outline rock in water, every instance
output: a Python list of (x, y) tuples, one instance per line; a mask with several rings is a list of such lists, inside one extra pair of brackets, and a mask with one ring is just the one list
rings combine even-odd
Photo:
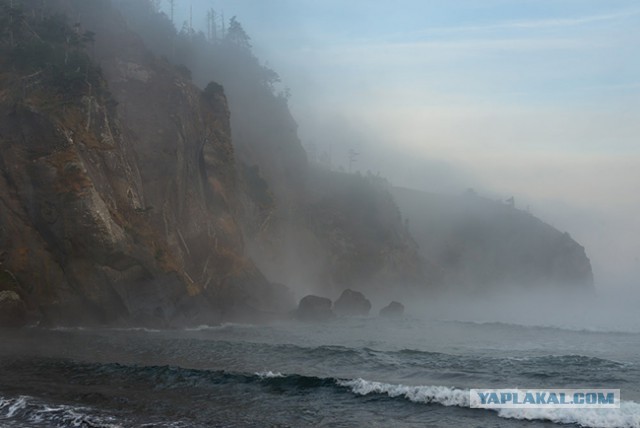
[(364, 316), (368, 315), (371, 308), (371, 303), (362, 293), (348, 289), (346, 289), (335, 303), (334, 306), (334, 310), (338, 315), (349, 316)]
[(306, 295), (300, 302), (297, 310), (295, 314), (296, 318), (305, 321), (323, 321), (334, 317), (334, 313), (331, 309), (332, 303), (330, 299), (313, 295)]
[(26, 321), (26, 306), (18, 294), (13, 291), (0, 291), (0, 327), (21, 327), (25, 325)]
[(388, 305), (380, 310), (380, 316), (389, 318), (394, 317), (401, 317), (404, 313), (404, 305), (398, 302), (394, 301)]

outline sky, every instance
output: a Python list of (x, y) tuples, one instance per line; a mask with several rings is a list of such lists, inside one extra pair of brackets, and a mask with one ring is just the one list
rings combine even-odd
[(640, 77), (640, 1), (607, 0), (348, 0), (178, 0), (182, 7), (176, 19), (187, 19), (189, 6), (193, 5), (194, 27), (204, 15), (203, 9), (213, 7), (227, 18), (236, 15), (252, 39), (255, 55), (281, 75), (282, 85), (291, 89), (290, 107), (298, 123), (301, 140), (312, 156), (326, 151), (335, 167), (348, 168), (347, 154), (352, 148), (360, 154), (352, 170), (379, 172), (398, 185), (439, 192), (459, 192), (472, 187), (482, 195), (500, 200), (514, 195), (517, 207), (526, 209), (584, 244), (592, 262), (598, 287), (605, 290), (620, 287), (640, 287)]

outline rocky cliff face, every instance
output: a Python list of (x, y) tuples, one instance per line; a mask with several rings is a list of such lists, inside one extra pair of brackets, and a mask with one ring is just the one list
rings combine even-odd
[[(172, 66), (152, 56), (106, 1), (98, 11), (93, 2), (53, 1), (46, 5), (51, 11), (74, 12), (83, 26), (98, 34), (94, 48), (95, 61), (101, 64), (105, 73), (70, 93), (52, 89), (52, 84), (36, 66), (16, 70), (9, 61), (4, 63), (0, 99), (0, 181), (2, 268), (11, 280), (4, 280), (0, 287), (19, 293), (34, 317), (54, 323), (112, 322), (124, 319), (142, 323), (211, 322), (242, 316), (261, 316), (262, 310), (275, 308), (283, 298), (244, 255), (242, 236), (236, 222), (237, 188), (233, 146), (231, 146), (228, 108), (222, 88), (214, 83), (201, 92)], [(36, 33), (54, 24), (69, 37), (81, 29), (45, 21), (47, 12), (37, 9), (42, 2), (24, 3), (35, 11), (13, 35), (16, 44), (4, 48), (13, 51), (22, 46), (29, 50), (35, 42), (54, 49), (69, 49)]]

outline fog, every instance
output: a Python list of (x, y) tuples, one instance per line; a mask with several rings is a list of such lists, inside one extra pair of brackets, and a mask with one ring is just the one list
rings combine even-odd
[[(378, 172), (400, 186), (435, 192), (459, 193), (470, 187), (489, 198), (504, 199), (514, 195), (517, 207), (525, 208), (562, 231), (567, 231), (587, 249), (599, 290), (635, 287), (640, 270), (640, 200), (637, 196), (640, 168), (637, 136), (640, 132), (639, 32), (640, 10), (633, 1), (561, 1), (513, 2), (492, 0), (488, 2), (354, 2), (282, 0), (271, 2), (245, 0), (183, 0), (175, 14), (177, 23), (192, 18), (194, 27), (201, 24), (204, 9), (213, 7), (228, 17), (237, 15), (252, 40), (254, 53), (282, 76), (282, 87), (291, 88), (290, 108), (299, 126), (298, 134), (311, 157), (327, 153), (335, 169)], [(350, 167), (347, 154), (352, 148), (360, 154)]]
[[(434, 287), (426, 300), (405, 286), (370, 287), (365, 291), (377, 311), (391, 300), (409, 301), (408, 313), (421, 318), (564, 326), (577, 329), (638, 330), (633, 302), (638, 300), (637, 279), (640, 273), (640, 198), (636, 196), (640, 175), (640, 155), (636, 141), (640, 133), (639, 60), (637, 27), (640, 11), (632, 2), (482, 2), (429, 2), (406, 1), (393, 5), (380, 2), (241, 1), (185, 0), (175, 4), (174, 26), (205, 31), (207, 10), (216, 9), (218, 26), (235, 16), (250, 38), (251, 50), (265, 69), (251, 65), (242, 72), (259, 74), (252, 78), (268, 86), (247, 89), (242, 78), (235, 79), (238, 65), (190, 58), (194, 82), (204, 87), (210, 79), (223, 79), (231, 107), (244, 112), (231, 118), (237, 150), (251, 163), (251, 155), (243, 152), (243, 142), (289, 139), (290, 123), (281, 123), (286, 114), (272, 103), (272, 91), (287, 102), (309, 161), (340, 173), (360, 173), (363, 177), (382, 176), (398, 187), (459, 196), (471, 189), (484, 200), (504, 202), (512, 197), (517, 212), (539, 218), (583, 244), (593, 267), (595, 292), (573, 288), (561, 283), (535, 284), (502, 277), (500, 287), (488, 288), (494, 273), (518, 258), (505, 257), (519, 248), (506, 246), (469, 264), (470, 268), (444, 286), (467, 281), (476, 273), (489, 273), (473, 292), (459, 286), (462, 296)], [(281, 249), (285, 263), (273, 264), (269, 249), (248, 247), (250, 255), (270, 280), (289, 285), (298, 299), (311, 292), (336, 300), (342, 290), (331, 288), (326, 267), (330, 254), (304, 227), (294, 221), (287, 224)], [(270, 184), (280, 199), (280, 216), (287, 217), (287, 192), (331, 192), (345, 185), (340, 176), (315, 175), (316, 183), (302, 190), (287, 183), (280, 170), (285, 163), (272, 166)], [(511, 275), (525, 275), (526, 268), (515, 266)], [(171, 56), (169, 44), (154, 49)], [(220, 55), (244, 61), (231, 50)], [(168, 2), (159, 2), (166, 14), (171, 15)], [(486, 263), (494, 259), (503, 259), (502, 267)], [(270, 68), (280, 75), (280, 81), (271, 80)], [(446, 244), (449, 236), (438, 238)]]
[[(640, 215), (640, 145), (640, 7), (635, 0), (396, 0), (49, 0), (0, 1), (1, 51), (0, 141), (6, 152), (0, 160), (0, 239), (7, 251), (0, 251), (0, 423), (15, 426), (457, 426), (523, 426), (640, 427)], [(477, 407), (474, 394), (490, 387), (501, 401)], [(536, 399), (508, 402), (515, 389)]]

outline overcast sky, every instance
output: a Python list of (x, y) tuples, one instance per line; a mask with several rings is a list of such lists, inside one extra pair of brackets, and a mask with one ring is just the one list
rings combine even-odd
[(329, 152), (335, 165), (346, 165), (346, 154), (351, 147), (362, 153), (354, 169), (378, 171), (400, 185), (435, 191), (459, 192), (470, 186), (493, 198), (517, 197), (515, 203), (570, 234), (586, 247), (600, 288), (640, 285), (640, 2), (608, 0), (410, 0), (399, 1), (349, 0), (178, 0), (184, 7), (177, 20), (187, 19), (189, 6), (193, 3), (194, 25), (204, 25), (203, 10), (210, 6), (229, 17), (236, 15), (252, 38), (255, 54), (279, 73), (292, 94), (290, 102), (305, 147)]

